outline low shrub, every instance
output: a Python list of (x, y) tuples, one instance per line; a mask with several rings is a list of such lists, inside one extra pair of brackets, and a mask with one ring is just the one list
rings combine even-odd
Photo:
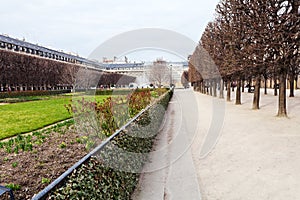
[(64, 142), (63, 142), (58, 146), (62, 149), (63, 149), (67, 147), (66, 143)]
[(18, 166), (18, 162), (13, 162), (12, 165), (13, 169), (14, 168)]
[(125, 199), (129, 199), (134, 191), (139, 180), (139, 175), (148, 157), (148, 153), (151, 151), (155, 138), (159, 131), (160, 126), (163, 120), (165, 112), (164, 112), (172, 95), (172, 90), (167, 95), (145, 112), (136, 120), (118, 135), (111, 140), (107, 145), (78, 168), (62, 183), (48, 196), (48, 199)]
[(62, 94), (69, 93), (72, 91), (70, 90), (54, 90), (50, 91), (50, 90), (41, 91), (35, 90), (37, 91), (25, 91), (7, 92), (0, 92), (0, 99), (13, 98), (27, 97), (32, 96), (49, 96)]
[(41, 184), (47, 184), (51, 182), (52, 181), (48, 178), (42, 178), (41, 182), (43, 183)]
[(92, 127), (92, 131), (84, 130), (79, 130), (82, 132), (88, 132), (89, 137), (93, 134), (100, 138), (109, 136), (126, 123), (130, 118), (134, 116), (149, 105), (151, 101), (151, 97), (150, 90), (138, 90), (131, 93), (126, 96), (117, 96), (109, 97), (102, 102), (92, 102), (83, 98), (66, 105), (66, 108), (70, 114), (72, 114), (75, 119), (81, 128)]
[(144, 88), (146, 89), (134, 89), (136, 90), (130, 89), (125, 89), (109, 90), (96, 90), (96, 92), (94, 91), (90, 91), (91, 94), (96, 95), (110, 95), (108, 96), (115, 95), (117, 96), (122, 95), (126, 95), (130, 94), (134, 92), (134, 93), (143, 92), (147, 92), (153, 89)]
[[(70, 127), (70, 126), (74, 124), (74, 120), (67, 120), (47, 129), (45, 129), (41, 131), (36, 131), (31, 134), (33, 135), (24, 135), (18, 134), (17, 136), (13, 137), (8, 140), (4, 142), (0, 142), (0, 149), (4, 148), (7, 153), (13, 153), (17, 154), (21, 152), (22, 151), (24, 152), (33, 151), (33, 144), (42, 145), (47, 137), (50, 137), (49, 132), (54, 131), (59, 132), (63, 132), (61, 131)], [(67, 145), (63, 142), (58, 146), (61, 148), (65, 148), (66, 146)]]
[(10, 184), (6, 184), (5, 187), (9, 188), (14, 191), (22, 189), (21, 188), (21, 186), (17, 184), (11, 183)]

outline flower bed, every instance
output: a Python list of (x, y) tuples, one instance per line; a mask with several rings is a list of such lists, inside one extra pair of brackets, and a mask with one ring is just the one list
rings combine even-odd
[[(73, 122), (69, 121), (58, 125), (46, 130), (34, 132), (32, 135), (17, 136), (6, 141), (2, 141), (0, 145), (3, 148), (0, 148), (0, 185), (10, 187), (13, 191), (16, 200), (31, 199), (33, 195), (37, 193), (62, 174), (66, 170), (86, 154), (85, 145), (82, 136), (74, 131), (72, 127)], [(8, 200), (7, 196), (0, 196), (0, 200)]]
[[(147, 158), (147, 154), (151, 149), (153, 141), (164, 115), (164, 109), (167, 105), (172, 93), (168, 93), (158, 104), (156, 104), (146, 111), (124, 130), (120, 131), (118, 135), (111, 140), (102, 150), (88, 159), (70, 176), (54, 190), (53, 189), (51, 195), (47, 198), (58, 199), (63, 196), (67, 195), (78, 195), (90, 199), (91, 195), (106, 199), (115, 198), (126, 198), (130, 196), (138, 181), (139, 176), (138, 172), (142, 167)], [(103, 140), (101, 136), (98, 141), (91, 145), (93, 137), (88, 137), (77, 129), (72, 120), (71, 123), (67, 122), (42, 131), (37, 131), (30, 135), (19, 136), (0, 142), (0, 185), (4, 185), (12, 188), (16, 199), (30, 199), (36, 194), (56, 179), (85, 155), (87, 155), (87, 150)], [(139, 99), (142, 96), (134, 96), (134, 99), (128, 98), (122, 103), (115, 101), (119, 105), (127, 107), (126, 112), (130, 118), (147, 105)], [(140, 156), (119, 154), (120, 150), (127, 152), (135, 152)], [(128, 105), (133, 104), (132, 112), (128, 112)], [(91, 183), (90, 189), (85, 189), (87, 183)], [(146, 101), (150, 94), (139, 93), (143, 96), (147, 95)], [(68, 189), (67, 184), (71, 184), (72, 191)], [(8, 198), (5, 195), (0, 197), (0, 200)], [(160, 91), (156, 91), (155, 98), (156, 94), (160, 94)], [(97, 105), (93, 104), (85, 102), (89, 105)], [(114, 109), (119, 112), (122, 109)], [(154, 93), (151, 94), (153, 100)], [(99, 189), (97, 184), (101, 184)]]
[(169, 92), (157, 103), (152, 106), (127, 127), (119, 132), (112, 138), (108, 141), (107, 145), (102, 148), (90, 157), (79, 167), (74, 170), (71, 175), (65, 178), (63, 182), (60, 182), (50, 194), (48, 192), (46, 195), (48, 199), (130, 199), (131, 196), (139, 180), (139, 173), (141, 170), (148, 157), (148, 153), (151, 151), (154, 140), (159, 131), (160, 126), (163, 120), (165, 112), (164, 112), (173, 93)]

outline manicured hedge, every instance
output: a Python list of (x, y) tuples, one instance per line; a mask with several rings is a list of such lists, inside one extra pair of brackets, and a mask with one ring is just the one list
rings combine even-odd
[(127, 95), (133, 92), (133, 91), (135, 92), (139, 92), (148, 91), (151, 89), (134, 89), (136, 90), (130, 89), (120, 89), (116, 90), (97, 90), (95, 94), (96, 95)]
[(36, 90), (38, 91), (27, 91), (9, 92), (0, 92), (0, 99), (11, 98), (27, 97), (30, 96), (47, 96), (63, 94), (72, 92), (70, 91), (72, 90), (62, 90), (44, 91), (40, 91)]
[(165, 114), (165, 110), (172, 95), (172, 90), (166, 96), (144, 113), (133, 123), (114, 138), (99, 152), (92, 157), (85, 163), (71, 174), (60, 187), (51, 193), (48, 199), (130, 199), (131, 196), (138, 183), (140, 174), (144, 164), (147, 161), (148, 155), (152, 148), (154, 140), (157, 135)]

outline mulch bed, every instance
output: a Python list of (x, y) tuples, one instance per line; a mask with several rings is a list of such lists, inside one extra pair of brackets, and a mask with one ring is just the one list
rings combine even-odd
[[(7, 153), (4, 148), (0, 148), (0, 185), (12, 184), (19, 185), (21, 188), (13, 191), (15, 199), (31, 199), (36, 194), (46, 187), (49, 183), (53, 181), (74, 164), (87, 154), (85, 147), (85, 144), (79, 142), (78, 139), (80, 136), (72, 130), (71, 126), (64, 132), (52, 130), (44, 139), (42, 143), (33, 143), (32, 151), (21, 151), (17, 154), (13, 153)], [(2, 195), (0, 200), (9, 198), (8, 196)]]

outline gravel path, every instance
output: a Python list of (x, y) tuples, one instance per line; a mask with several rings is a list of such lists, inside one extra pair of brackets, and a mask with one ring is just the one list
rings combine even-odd
[[(234, 105), (234, 101), (226, 103), (225, 116), (223, 125), (217, 145), (209, 155), (201, 159), (197, 151), (193, 151), (198, 173), (198, 177), (201, 187), (202, 198), (209, 200), (236, 200), (240, 199), (247, 200), (270, 200), (293, 199), (300, 199), (300, 172), (299, 168), (300, 164), (300, 131), (300, 91), (297, 91), (296, 98), (288, 98), (289, 118), (276, 118), (278, 97), (273, 96), (273, 91), (269, 89), (269, 95), (261, 95), (261, 109), (256, 111), (251, 110), (253, 94), (244, 93), (242, 100), (243, 105), (239, 106)], [(200, 113), (207, 113), (211, 114), (211, 110), (208, 105), (212, 103), (212, 97), (210, 97), (197, 93), (197, 97)], [(206, 115), (200, 114), (200, 121), (204, 121), (209, 119)], [(205, 132), (208, 124), (201, 127), (198, 133)], [(200, 144), (194, 143), (195, 148)], [(201, 140), (201, 134), (199, 134), (199, 140)]]
[(273, 91), (269, 89), (269, 95), (261, 95), (261, 109), (256, 111), (252, 110), (252, 98), (253, 94), (243, 93), (241, 106), (234, 105), (234, 93), (232, 97), (232, 102), (226, 102), (222, 100), (188, 90), (176, 90), (175, 95), (167, 111), (166, 119), (156, 144), (154, 153), (150, 155), (150, 161), (146, 166), (139, 186), (132, 198), (136, 200), (145, 199), (149, 200), (174, 199), (232, 200), (263, 200), (300, 199), (300, 167), (300, 117), (300, 91), (296, 91), (296, 98), (288, 98), (288, 112), (289, 118), (276, 118), (278, 97), (273, 96)]

